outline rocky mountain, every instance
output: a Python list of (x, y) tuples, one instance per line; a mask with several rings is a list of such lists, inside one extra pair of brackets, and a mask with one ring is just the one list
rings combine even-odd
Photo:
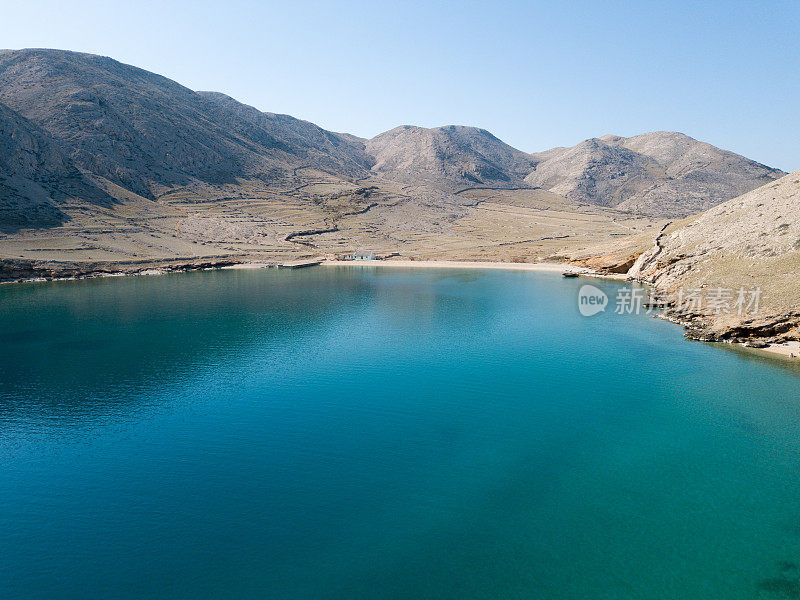
[[(719, 205), (699, 215), (674, 223), (661, 234), (652, 248), (640, 256), (628, 274), (654, 284), (677, 302), (675, 313), (680, 319), (696, 326), (706, 335), (723, 338), (774, 335), (796, 340), (800, 321), (800, 202), (800, 171), (796, 171), (778, 180)], [(741, 314), (735, 303), (742, 288), (747, 292), (746, 302), (751, 303), (751, 294), (758, 290), (759, 301)], [(691, 289), (707, 301), (688, 307), (688, 302), (680, 303), (681, 290), (685, 299)], [(725, 297), (727, 306), (707, 302), (715, 294)]]
[[(438, 256), (527, 261), (571, 256), (599, 241), (613, 245), (621, 237), (637, 237), (628, 247), (647, 247), (664, 222), (656, 217), (682, 216), (710, 207), (779, 177), (781, 172), (677, 133), (658, 132), (627, 138), (608, 136), (587, 140), (577, 145), (529, 155), (506, 144), (484, 129), (459, 126), (431, 128), (400, 126), (368, 140), (329, 131), (291, 116), (262, 112), (217, 92), (196, 92), (162, 76), (100, 56), (57, 50), (0, 51), (0, 260), (53, 261), (54, 274), (65, 259), (84, 273), (83, 261), (99, 261), (106, 265), (123, 260), (137, 266), (151, 260), (232, 261), (319, 252), (334, 254), (365, 247), (429, 257)], [(632, 252), (619, 251), (618, 270), (627, 270)]]
[(430, 129), (405, 125), (383, 133), (366, 142), (366, 150), (374, 159), (373, 172), (389, 178), (407, 182), (423, 181), (440, 184), (452, 188), (461, 188), (474, 185), (499, 186), (524, 185), (523, 178), (533, 169), (534, 163), (530, 156), (504, 143), (486, 130), (461, 126), (449, 126)]
[(351, 135), (327, 131), (312, 123), (288, 115), (265, 112), (239, 102), (224, 94), (217, 92), (197, 92), (213, 105), (207, 111), (208, 116), (218, 122), (228, 124), (244, 139), (253, 141), (266, 148), (277, 148), (306, 162), (304, 165), (347, 176), (362, 176), (372, 165), (374, 161), (365, 151), (365, 140)]
[(774, 180), (785, 173), (676, 132), (654, 132), (627, 138), (610, 135), (586, 140), (571, 148), (556, 148), (539, 153), (527, 154), (507, 145), (485, 130), (469, 127), (450, 126), (430, 129), (403, 125), (366, 141), (366, 151), (374, 160), (373, 172), (389, 179), (410, 183), (426, 182), (454, 190), (469, 186), (528, 187), (544, 189), (572, 200), (655, 217), (679, 217), (697, 213)]
[(654, 132), (627, 138), (610, 135), (586, 140), (571, 148), (560, 148), (533, 155), (536, 162), (535, 169), (524, 179), (527, 183), (579, 201), (657, 217), (684, 216), (702, 211), (760, 186), (782, 176), (783, 172), (676, 132)]
[[(263, 114), (221, 95), (197, 93), (159, 75), (100, 56), (65, 51), (32, 49), (0, 52), (0, 100), (56, 138), (76, 165), (142, 196), (151, 198), (161, 188), (184, 185), (194, 180), (216, 183), (231, 183), (239, 176), (268, 180), (280, 178), (300, 166), (318, 166), (346, 176), (363, 169), (364, 155), (349, 138), (330, 133), (310, 124), (285, 116)], [(355, 157), (346, 155), (352, 149)]]
[(451, 193), (471, 186), (543, 188), (571, 200), (657, 217), (691, 215), (775, 179), (783, 173), (678, 133), (658, 132), (627, 138), (612, 136), (589, 139), (575, 146), (531, 154), (512, 148), (484, 129), (460, 126), (426, 128), (403, 125), (368, 140), (329, 131), (290, 116), (262, 112), (217, 92), (195, 92), (165, 77), (100, 56), (57, 50), (0, 51), (0, 101), (53, 137), (74, 166), (149, 199), (167, 190), (197, 182), (231, 184), (242, 178), (281, 183), (295, 176), (298, 168), (308, 167), (350, 180), (373, 176), (416, 186), (429, 186)]
[(5, 105), (0, 104), (0, 231), (11, 231), (22, 228), (38, 228), (59, 225), (68, 219), (60, 206), (67, 198), (80, 198), (85, 201), (107, 205), (112, 200), (83, 176), (48, 134)]

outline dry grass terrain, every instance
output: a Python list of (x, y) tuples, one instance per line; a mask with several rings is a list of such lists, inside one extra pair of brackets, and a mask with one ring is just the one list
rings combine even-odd
[(634, 232), (647, 236), (643, 249), (650, 245), (663, 222), (569, 200), (543, 190), (507, 190), (469, 189), (456, 195), (432, 188), (411, 187), (377, 177), (347, 181), (313, 169), (303, 169), (286, 185), (272, 186), (258, 180), (240, 180), (233, 184), (212, 185), (204, 183), (165, 189), (152, 201), (103, 180), (97, 184), (119, 201), (103, 208), (76, 201), (63, 204), (62, 209), (69, 219), (58, 227), (19, 230), (0, 235), (0, 258), (53, 263), (109, 263), (106, 268), (156, 261), (184, 262), (193, 260), (278, 262), (315, 255), (335, 255), (360, 250), (384, 254), (395, 253), (414, 259), (490, 260), (528, 262), (562, 259), (602, 240), (610, 244)]

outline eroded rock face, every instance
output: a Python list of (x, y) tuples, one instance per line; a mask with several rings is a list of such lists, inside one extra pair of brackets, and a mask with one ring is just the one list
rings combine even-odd
[(18, 176), (42, 182), (47, 178), (58, 178), (75, 176), (77, 172), (74, 166), (41, 130), (5, 105), (0, 104), (0, 140), (2, 140), (2, 151), (0, 155), (0, 168), (6, 176)]

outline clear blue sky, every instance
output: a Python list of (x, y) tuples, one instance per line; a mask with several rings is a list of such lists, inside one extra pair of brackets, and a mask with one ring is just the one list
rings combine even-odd
[(54, 47), (103, 54), (165, 75), (191, 88), (222, 91), (266, 111), (288, 113), (331, 129), (369, 137), (402, 123), (428, 126), (463, 124), (483, 127), (522, 151), (537, 151), (608, 133), (631, 135), (652, 130), (677, 130), (784, 170), (800, 169), (800, 2), (495, 2), (245, 2), (241, 0), (176, 2), (75, 2), (30, 0), (3, 3), (3, 47)]

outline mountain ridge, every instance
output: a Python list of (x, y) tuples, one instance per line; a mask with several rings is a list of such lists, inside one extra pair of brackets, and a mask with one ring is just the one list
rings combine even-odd
[(143, 196), (153, 198), (161, 188), (185, 185), (196, 179), (212, 183), (231, 183), (238, 177), (252, 177), (268, 180), (284, 176), (307, 161), (274, 136), (243, 119), (231, 118), (232, 109), (162, 76), (105, 57), (53, 50), (0, 51), (0, 101), (38, 125), (59, 141), (78, 166)]
[(533, 156), (542, 159), (525, 181), (573, 199), (654, 216), (681, 217), (702, 211), (774, 180), (786, 173), (677, 132), (655, 131), (627, 138), (611, 135), (588, 139), (572, 147), (547, 151)]
[(432, 128), (425, 128), (409, 125), (402, 125), (378, 135), (366, 142), (366, 150), (375, 158), (374, 172), (407, 181), (416, 177), (462, 187), (466, 183), (519, 185), (533, 166), (529, 155), (506, 144), (485, 129), (475, 127), (451, 125)]
[(369, 139), (329, 131), (295, 117), (264, 112), (218, 92), (196, 92), (165, 77), (106, 57), (60, 50), (26, 49), (0, 51), (0, 101), (42, 129), (58, 142), (76, 166), (148, 198), (198, 180), (214, 185), (233, 183), (241, 178), (275, 181), (290, 180), (299, 168), (314, 168), (348, 180), (376, 176), (406, 184), (432, 186), (450, 193), (472, 186), (541, 188), (573, 200), (651, 216), (687, 216), (767, 183), (784, 173), (676, 132), (653, 132), (627, 138), (610, 135), (585, 140), (574, 146), (529, 154), (510, 146), (483, 128), (451, 125), (432, 128), (402, 125)]

